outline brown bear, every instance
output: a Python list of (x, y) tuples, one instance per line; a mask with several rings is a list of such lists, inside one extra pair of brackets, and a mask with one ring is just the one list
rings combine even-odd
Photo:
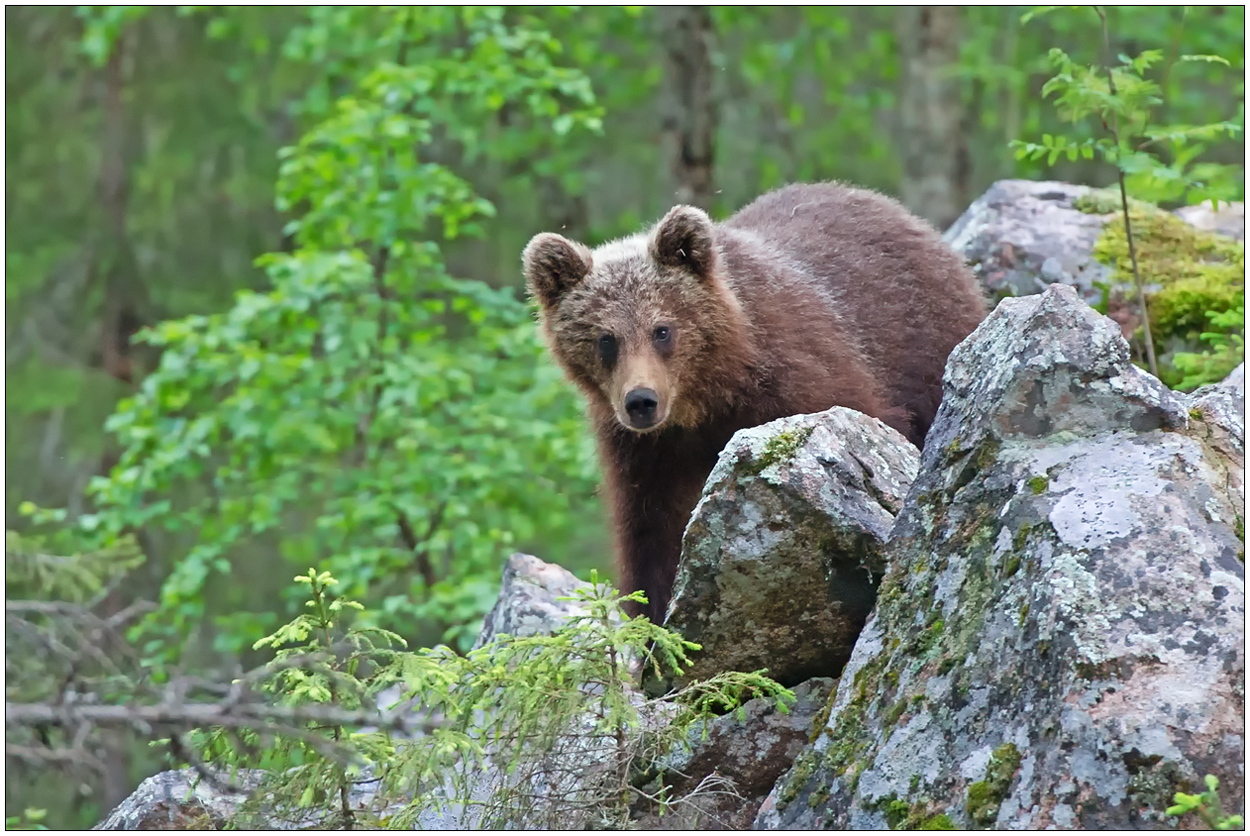
[(684, 529), (721, 450), (735, 431), (789, 415), (820, 412), (839, 404), (879, 418), (920, 447), (938, 408), (946, 356), (984, 319), (986, 303), (970, 270), (929, 225), (886, 196), (836, 183), (789, 186), (760, 197), (726, 221), (717, 224), (701, 209), (677, 205), (650, 231), (590, 249), (553, 233), (538, 234), (527, 245), (522, 259), (529, 289), (540, 305), (541, 328), (555, 358), (588, 399), (616, 529), (619, 586), (626, 591), (642, 589), (650, 603), (635, 610), (663, 622), (674, 581)]

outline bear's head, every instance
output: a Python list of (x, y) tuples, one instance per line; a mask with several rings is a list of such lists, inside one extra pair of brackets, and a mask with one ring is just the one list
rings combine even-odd
[(554, 356), (574, 381), (615, 416), (620, 425), (635, 432), (651, 432), (669, 425), (695, 427), (715, 405), (732, 374), (725, 360), (725, 347), (747, 340), (741, 307), (726, 281), (716, 228), (706, 212), (690, 206), (675, 206), (650, 232), (606, 244), (594, 250), (553, 233), (542, 233), (531, 239), (522, 256), (529, 291), (540, 305), (543, 331)]

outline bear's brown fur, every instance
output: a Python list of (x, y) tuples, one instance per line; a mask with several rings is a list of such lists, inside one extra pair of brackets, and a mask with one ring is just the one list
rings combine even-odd
[(551, 233), (537, 235), (522, 257), (529, 288), (541, 307), (541, 326), (553, 355), (588, 398), (616, 528), (620, 588), (645, 591), (650, 604), (640, 610), (657, 622), (664, 620), (685, 527), (720, 451), (734, 432), (788, 415), (818, 412), (839, 404), (882, 419), (920, 447), (938, 408), (945, 358), (985, 317), (985, 303), (972, 273), (931, 227), (885, 196), (835, 183), (790, 186), (762, 196), (723, 223), (715, 223), (699, 208), (676, 206), (650, 232), (591, 249)]

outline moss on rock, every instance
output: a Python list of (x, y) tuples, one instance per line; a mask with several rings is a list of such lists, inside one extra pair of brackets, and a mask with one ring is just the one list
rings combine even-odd
[[(1153, 338), (1157, 347), (1171, 340), (1197, 345), (1199, 334), (1213, 330), (1207, 313), (1224, 313), (1244, 305), (1245, 282), (1244, 243), (1223, 235), (1199, 229), (1170, 213), (1146, 203), (1130, 200), (1130, 216), (1137, 259), (1143, 283), (1148, 287), (1147, 301)], [(1133, 271), (1122, 215), (1109, 218), (1093, 250), (1093, 258), (1112, 269), (1111, 282), (1122, 289), (1126, 299), (1135, 299)], [(1077, 202), (1077, 209), (1103, 214), (1118, 210), (1118, 193), (1110, 196), (1093, 191)], [(1161, 378), (1170, 385), (1179, 384), (1182, 374), (1165, 365), (1160, 371)]]
[(935, 815), (931, 816), (920, 823), (918, 830), (956, 830), (957, 828), (952, 819), (945, 813)]
[(807, 426), (780, 432), (768, 440), (750, 468), (750, 473), (757, 474), (769, 467), (792, 458), (803, 446), (811, 436), (815, 426)]
[(983, 828), (991, 826), (997, 817), (1002, 800), (1007, 796), (1011, 781), (1021, 762), (1021, 756), (1016, 746), (1010, 742), (993, 749), (984, 779), (969, 785), (967, 793), (966, 810), (972, 823)]
[(875, 805), (885, 818), (888, 826), (893, 830), (955, 830), (956, 826), (952, 819), (944, 812), (930, 812), (930, 801), (926, 798), (914, 803), (892, 796), (886, 796)]

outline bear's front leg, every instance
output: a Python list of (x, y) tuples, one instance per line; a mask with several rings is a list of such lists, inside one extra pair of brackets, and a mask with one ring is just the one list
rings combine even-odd
[(648, 600), (648, 605), (628, 604), (626, 608), (631, 615), (645, 614), (655, 623), (662, 624), (671, 597), (685, 528), (697, 503), (710, 467), (706, 462), (695, 463), (680, 455), (653, 458), (645, 457), (646, 468), (641, 468), (638, 461), (616, 461), (615, 466), (604, 468), (616, 534), (618, 587), (624, 592), (643, 591)]

